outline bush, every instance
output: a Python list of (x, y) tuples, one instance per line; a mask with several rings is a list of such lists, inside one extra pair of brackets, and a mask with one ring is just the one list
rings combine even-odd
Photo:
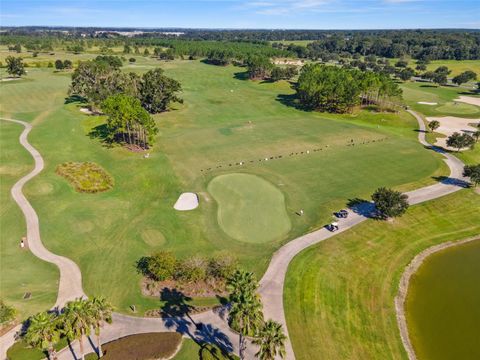
[(205, 280), (207, 276), (207, 267), (208, 263), (206, 259), (202, 257), (198, 256), (193, 256), (182, 261), (178, 263), (175, 278), (181, 281), (192, 282), (198, 281)]
[(208, 275), (215, 278), (222, 279), (226, 279), (232, 276), (235, 271), (238, 267), (238, 263), (237, 259), (233, 256), (225, 252), (222, 252), (210, 259), (208, 266)]
[(12, 307), (5, 304), (3, 300), (0, 300), (0, 325), (6, 325), (15, 320), (16, 314), (16, 310)]
[(175, 273), (177, 262), (176, 258), (171, 252), (165, 251), (161, 251), (148, 258), (147, 257), (146, 266), (147, 274), (154, 278), (154, 279), (158, 281), (162, 281), (172, 279)]
[(130, 57), (132, 58), (129, 58), (129, 62), (132, 63), (136, 62), (136, 59), (134, 57)]

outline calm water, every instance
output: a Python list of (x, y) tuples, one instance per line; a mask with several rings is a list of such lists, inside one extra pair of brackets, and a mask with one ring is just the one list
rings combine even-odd
[(406, 304), (407, 318), (410, 336), (419, 360), (475, 360), (480, 359), (480, 240), (444, 250), (428, 257), (416, 274), (412, 276)]

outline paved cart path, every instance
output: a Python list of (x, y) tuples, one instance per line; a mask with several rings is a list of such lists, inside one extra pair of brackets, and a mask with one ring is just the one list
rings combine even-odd
[[(238, 352), (238, 335), (231, 331), (225, 320), (225, 316), (217, 311), (209, 311), (189, 317), (159, 319), (161, 318), (140, 318), (115, 313), (113, 324), (105, 326), (100, 340), (104, 343), (125, 336), (138, 333), (168, 331), (177, 331), (197, 341), (208, 341)], [(323, 228), (290, 241), (274, 253), (267, 270), (260, 281), (259, 293), (262, 299), (265, 318), (280, 322), (288, 336), (283, 304), (283, 288), (288, 265), (295, 256), (305, 249), (337, 234), (343, 232), (368, 219), (373, 209), (373, 204), (367, 203), (349, 211), (348, 218), (338, 220), (340, 230), (334, 233)], [(77, 265), (67, 258), (53, 254), (46, 249), (41, 242), (38, 216), (22, 192), (23, 185), (43, 170), (43, 160), (39, 152), (27, 142), (27, 136), (32, 128), (30, 124), (22, 121), (2, 118), (2, 120), (17, 122), (25, 127), (20, 137), (20, 142), (35, 159), (35, 169), (17, 182), (12, 189), (12, 196), (22, 210), (26, 218), (29, 247), (36, 256), (44, 260), (55, 264), (60, 270), (60, 278), (58, 296), (55, 306), (61, 307), (66, 302), (77, 297), (85, 296), (82, 287), (81, 272)], [(409, 203), (413, 205), (440, 197), (462, 189), (467, 183), (462, 174), (464, 164), (454, 156), (437, 147), (433, 147), (425, 141), (425, 126), (422, 117), (413, 111), (407, 110), (417, 119), (419, 126), (419, 142), (426, 147), (443, 155), (446, 163), (450, 169), (450, 176), (441, 182), (406, 193), (409, 197)], [(1, 352), (0, 359), (6, 358), (6, 350), (13, 343), (18, 327), (5, 334), (0, 340)], [(78, 343), (74, 343), (72, 348), (66, 349), (59, 353), (59, 360), (75, 359), (75, 354), (79, 354)], [(287, 360), (295, 358), (289, 339), (286, 344)], [(246, 359), (254, 359), (255, 349), (249, 345)], [(87, 345), (88, 352), (95, 351), (94, 345)]]

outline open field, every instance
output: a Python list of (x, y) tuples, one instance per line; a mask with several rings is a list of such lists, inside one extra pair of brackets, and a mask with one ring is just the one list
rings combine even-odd
[[(135, 273), (134, 264), (140, 257), (161, 249), (172, 250), (180, 257), (196, 254), (211, 255), (223, 250), (236, 254), (244, 267), (262, 275), (274, 250), (290, 239), (323, 225), (330, 220), (331, 212), (355, 197), (367, 197), (380, 185), (407, 189), (435, 182), (430, 176), (445, 175), (446, 168), (439, 156), (424, 149), (416, 140), (416, 121), (406, 113), (390, 114), (364, 112), (343, 116), (304, 112), (286, 105), (292, 90), (287, 82), (263, 83), (242, 80), (244, 68), (210, 66), (197, 61), (177, 61), (165, 63), (145, 58), (136, 64), (125, 66), (126, 70), (143, 72), (161, 63), (167, 74), (182, 82), (184, 103), (171, 112), (156, 115), (161, 132), (148, 160), (121, 147), (107, 148), (91, 133), (105, 118), (82, 114), (77, 103), (63, 104), (70, 76), (47, 69), (32, 69), (24, 81), (1, 83), (1, 115), (31, 121), (36, 125), (30, 136), (31, 143), (44, 155), (46, 169), (26, 186), (26, 192), (41, 220), (42, 240), (52, 252), (69, 256), (80, 266), (87, 295), (104, 295), (114, 303), (118, 311), (127, 312), (130, 305), (135, 304), (139, 315), (159, 305), (158, 299), (142, 297), (139, 286), (140, 274)], [(206, 187), (212, 178), (232, 172), (253, 174), (265, 179), (283, 193), (292, 230), (265, 243), (247, 243), (230, 238), (217, 223), (217, 205)], [(115, 187), (107, 193), (79, 194), (55, 172), (56, 166), (67, 161), (92, 161), (103, 167), (115, 180)], [(179, 195), (187, 190), (199, 193), (200, 207), (190, 212), (177, 212), (172, 208)], [(14, 276), (4, 291), (8, 294), (19, 286)], [(11, 229), (17, 225), (19, 216), (6, 221)], [(306, 214), (300, 218), (294, 213), (303, 208)], [(16, 144), (17, 139), (8, 138), (5, 144)], [(283, 156), (266, 162), (259, 159)], [(227, 167), (241, 161), (247, 165)], [(355, 146), (347, 146), (353, 138)]]
[(480, 231), (480, 212), (470, 211), (466, 217), (465, 210), (478, 208), (480, 196), (471, 190), (465, 190), (436, 200), (410, 208), (404, 216), (391, 222), (370, 220), (334, 238), (306, 250), (295, 258), (290, 265), (285, 286), (284, 301), (289, 332), (297, 359), (323, 358), (328, 359), (407, 359), (400, 340), (395, 314), (394, 299), (398, 289), (398, 282), (404, 268), (414, 256), (429, 246), (447, 241), (453, 241), (477, 235)]

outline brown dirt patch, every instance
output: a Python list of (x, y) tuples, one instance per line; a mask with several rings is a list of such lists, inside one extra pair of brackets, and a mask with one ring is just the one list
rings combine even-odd
[(162, 281), (158, 282), (148, 278), (144, 278), (141, 285), (142, 293), (147, 296), (152, 296), (159, 297), (163, 289), (176, 290), (181, 292), (188, 297), (206, 297), (225, 296), (228, 294), (226, 290), (225, 282), (215, 279), (211, 279), (187, 283), (179, 282), (174, 280)]

